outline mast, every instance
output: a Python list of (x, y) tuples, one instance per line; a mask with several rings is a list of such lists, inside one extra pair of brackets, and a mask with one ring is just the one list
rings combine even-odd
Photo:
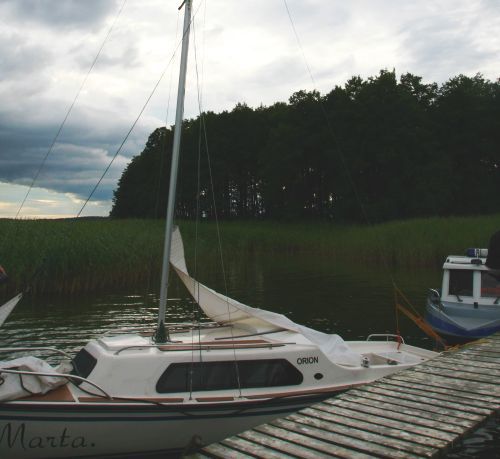
[(164, 325), (166, 308), (168, 287), (169, 265), (171, 246), (177, 179), (183, 115), (184, 109), (185, 86), (187, 67), (189, 40), (191, 18), (192, 0), (185, 0), (178, 9), (185, 7), (182, 44), (180, 67), (177, 100), (173, 146), (167, 211), (162, 268), (162, 272), (160, 290), (160, 300), (158, 318), (158, 325), (154, 340), (160, 343), (168, 341), (169, 337)]

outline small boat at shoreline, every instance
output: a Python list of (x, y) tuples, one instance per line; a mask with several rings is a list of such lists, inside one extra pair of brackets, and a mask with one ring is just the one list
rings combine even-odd
[[(383, 341), (373, 340), (345, 342), (339, 335), (323, 333), (295, 323), (283, 315), (248, 306), (204, 286), (189, 275), (184, 256), (184, 249), (179, 230), (174, 228), (173, 220), (186, 71), (192, 0), (185, 0), (182, 5), (185, 9), (184, 28), (165, 240), (157, 331), (149, 333), (106, 334), (89, 342), (74, 357), (51, 347), (36, 349), (11, 348), (0, 351), (17, 357), (19, 352), (46, 352), (61, 355), (60, 365), (54, 369), (40, 359), (24, 357), (0, 363), (0, 457), (4, 458), (145, 457), (150, 454), (177, 453), (216, 441), (300, 409), (342, 391), (400, 371), (431, 359), (437, 353), (405, 344), (400, 336), (382, 334)], [(164, 323), (170, 264), (195, 301), (212, 322), (173, 325)]]
[(450, 341), (459, 341), (470, 340), (485, 337), (500, 330), (500, 231), (492, 237), (489, 249), (472, 248), (467, 250), (464, 256), (449, 255), (443, 266), (443, 275), (442, 286), (440, 290), (430, 289), (426, 304), (426, 320), (435, 331)]

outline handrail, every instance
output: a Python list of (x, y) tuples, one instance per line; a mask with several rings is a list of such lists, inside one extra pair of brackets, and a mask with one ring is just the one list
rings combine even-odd
[(21, 370), (13, 370), (6, 368), (0, 368), (0, 374), (5, 373), (11, 374), (28, 375), (35, 376), (58, 377), (68, 379), (69, 381), (74, 380), (78, 380), (86, 383), (94, 387), (103, 393), (105, 397), (111, 400), (114, 399), (107, 392), (98, 385), (94, 383), (86, 378), (70, 374), (62, 373), (53, 373), (37, 372)]
[[(294, 342), (287, 342), (285, 343), (269, 343), (261, 344), (243, 345), (236, 344), (232, 345), (225, 345), (221, 343), (221, 345), (191, 345), (191, 343), (183, 343), (179, 345), (186, 348), (183, 349), (168, 349), (166, 344), (148, 345), (135, 345), (123, 347), (114, 352), (115, 356), (126, 350), (150, 348), (156, 348), (163, 352), (177, 352), (199, 350), (208, 350), (206, 351), (217, 349), (223, 350), (244, 349), (249, 349), (268, 348), (281, 347), (286, 345), (297, 344)], [(175, 343), (178, 347), (179, 344)]]
[(366, 341), (371, 341), (371, 338), (376, 337), (385, 337), (387, 342), (388, 341), (390, 337), (395, 338), (403, 344), (405, 344), (404, 338), (401, 336), (397, 334), (371, 334), (367, 337)]
[(430, 288), (428, 289), (429, 293), (430, 293), (434, 295), (439, 298), (440, 298), (441, 295), (440, 294), (438, 290), (436, 289)]
[(50, 351), (54, 353), (58, 353), (70, 359), (73, 359), (73, 356), (66, 352), (56, 348), (46, 347), (13, 347), (9, 348), (0, 348), (0, 352), (10, 352), (33, 351)]

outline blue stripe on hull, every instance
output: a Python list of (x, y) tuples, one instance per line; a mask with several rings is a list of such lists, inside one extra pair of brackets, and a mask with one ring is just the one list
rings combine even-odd
[(305, 397), (295, 401), (283, 399), (267, 401), (253, 402), (213, 406), (180, 407), (166, 406), (134, 406), (63, 404), (46, 404), (32, 405), (8, 403), (0, 403), (0, 421), (53, 421), (76, 422), (115, 421), (133, 422), (144, 421), (172, 421), (176, 420), (217, 418), (258, 416), (280, 414), (298, 410), (333, 396), (342, 391), (326, 392), (320, 395)]

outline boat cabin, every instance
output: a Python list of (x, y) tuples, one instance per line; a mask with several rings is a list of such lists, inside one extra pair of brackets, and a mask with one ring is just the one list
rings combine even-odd
[[(472, 304), (476, 307), (481, 304), (485, 305), (498, 304), (500, 307), (500, 271), (490, 269), (486, 264), (486, 257), (462, 256), (449, 256), (446, 260), (443, 266), (443, 277), (441, 295), (441, 301), (455, 302)], [(485, 249), (481, 249), (481, 255), (485, 253)]]

